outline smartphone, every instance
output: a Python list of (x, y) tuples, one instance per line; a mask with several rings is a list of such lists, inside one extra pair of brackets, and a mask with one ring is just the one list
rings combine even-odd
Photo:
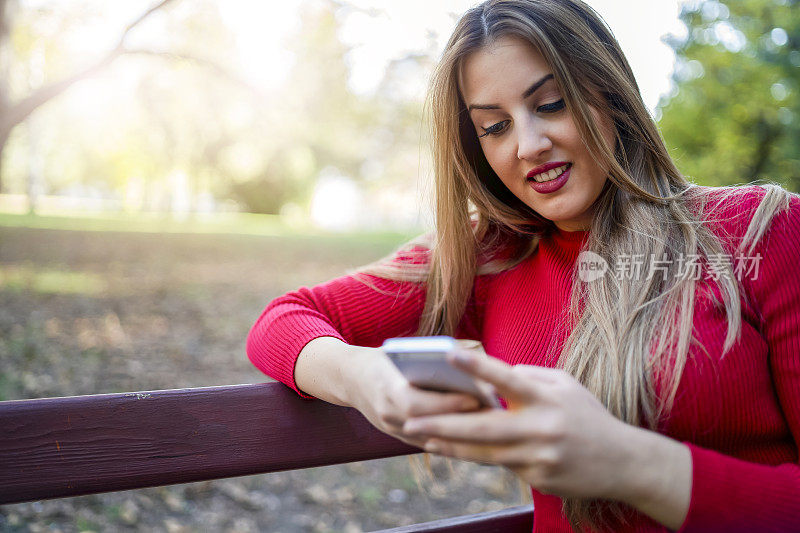
[(412, 337), (387, 339), (381, 347), (392, 362), (411, 384), (422, 389), (440, 392), (462, 392), (473, 396), (479, 400), (483, 406), (499, 408), (500, 404), (497, 398), (486, 384), (482, 386), (469, 374), (447, 363), (447, 355), (463, 349), (454, 338), (447, 336), (432, 336), (430, 337)]

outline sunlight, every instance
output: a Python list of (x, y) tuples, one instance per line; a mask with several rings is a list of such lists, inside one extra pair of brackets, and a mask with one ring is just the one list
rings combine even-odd
[(359, 209), (361, 205), (362, 195), (352, 179), (342, 175), (334, 169), (324, 169), (321, 174), (314, 191), (311, 203), (311, 219), (316, 226), (324, 229), (341, 231), (355, 228), (359, 221)]
[(286, 78), (293, 61), (293, 56), (286, 48), (285, 39), (297, 29), (300, 2), (247, 2), (243, 0), (230, 0), (219, 4), (219, 9), (224, 22), (234, 30), (237, 39), (238, 65), (252, 83), (267, 89), (277, 89)]

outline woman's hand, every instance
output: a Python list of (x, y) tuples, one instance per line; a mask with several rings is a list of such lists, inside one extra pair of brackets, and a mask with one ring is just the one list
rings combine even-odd
[(350, 376), (350, 389), (348, 403), (357, 409), (379, 430), (407, 443), (422, 448), (426, 439), (408, 434), (402, 429), (408, 418), (459, 412), (473, 411), (479, 408), (479, 402), (473, 397), (465, 394), (432, 392), (419, 389), (409, 384), (380, 348), (358, 348), (355, 357), (357, 364)]
[[(474, 353), (463, 358), (451, 360), (454, 365), (492, 384), (509, 405), (509, 410), (485, 409), (473, 413), (418, 417), (407, 421), (404, 427), (405, 434), (426, 441), (425, 450), (466, 460), (505, 466), (540, 492), (566, 497), (600, 498), (620, 500), (639, 508), (667, 525), (679, 525), (687, 510), (691, 486), (691, 458), (686, 446), (658, 434), (628, 425), (616, 418), (584, 387), (565, 371), (526, 365), (511, 366), (494, 358)], [(649, 512), (655, 506), (658, 513), (670, 508), (670, 516), (655, 516)], [(664, 498), (675, 497), (672, 508)]]

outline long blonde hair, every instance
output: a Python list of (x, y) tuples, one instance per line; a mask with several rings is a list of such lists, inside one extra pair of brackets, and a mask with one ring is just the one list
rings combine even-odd
[[(618, 257), (639, 254), (666, 260), (667, 275), (649, 275), (650, 264), (643, 264), (640, 276), (622, 281), (611, 275), (586, 284), (574, 276), (567, 327), (572, 329), (557, 363), (595, 395), (614, 416), (627, 423), (656, 430), (671, 409), (692, 342), (696, 281), (692, 276), (680, 275), (678, 257), (709, 256), (726, 253), (719, 238), (705, 224), (713, 211), (706, 209), (706, 190), (691, 183), (677, 170), (639, 93), (632, 71), (609, 28), (589, 6), (579, 0), (488, 0), (467, 11), (459, 21), (432, 76), (426, 104), (431, 120), (436, 199), (434, 234), (409, 244), (405, 251), (426, 248), (429, 261), (401, 267), (382, 260), (357, 271), (391, 279), (426, 283), (426, 300), (417, 335), (453, 334), (465, 311), (476, 275), (502, 271), (517, 265), (535, 252), (540, 238), (555, 227), (519, 200), (504, 186), (484, 157), (458, 85), (458, 74), (465, 57), (507, 35), (523, 38), (541, 53), (550, 66), (581, 137), (598, 164), (609, 169), (608, 182), (599, 198), (585, 247), (613, 265)], [(606, 512), (623, 521), (626, 513), (620, 503), (564, 497), (562, 509), (574, 530), (605, 526)], [(778, 185), (766, 184), (766, 193), (739, 248), (751, 251), (775, 214), (789, 205), (790, 194)], [(728, 323), (723, 352), (730, 350), (740, 333), (740, 289), (730, 264), (725, 264), (717, 281)], [(616, 146), (607, 146), (589, 108), (608, 114), (615, 124)], [(740, 190), (734, 187), (721, 192), (728, 202)]]

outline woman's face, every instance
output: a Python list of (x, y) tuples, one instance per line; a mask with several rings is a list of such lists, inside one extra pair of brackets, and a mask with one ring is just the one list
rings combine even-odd
[[(607, 170), (599, 166), (583, 143), (570, 114), (565, 105), (549, 66), (535, 48), (524, 40), (514, 37), (503, 37), (467, 57), (464, 61), (459, 82), (461, 90), (487, 161), (506, 187), (528, 206), (563, 230), (572, 231), (589, 229), (594, 205), (607, 181)], [(609, 145), (613, 146), (614, 134), (610, 119), (591, 109)]]

